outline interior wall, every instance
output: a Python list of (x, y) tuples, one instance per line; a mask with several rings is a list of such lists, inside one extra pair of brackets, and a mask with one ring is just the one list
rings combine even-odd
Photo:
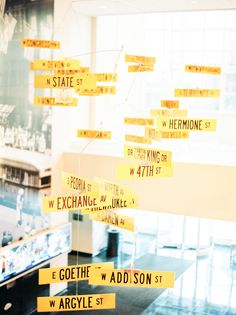
[(235, 209), (236, 201), (235, 189), (236, 167), (232, 166), (207, 165), (190, 163), (174, 163), (173, 168), (173, 176), (168, 178), (119, 181), (115, 179), (115, 168), (119, 163), (129, 163), (122, 158), (106, 156), (90, 155), (81, 155), (74, 153), (63, 153), (63, 160), (65, 165), (69, 164), (71, 169), (80, 161), (81, 176), (92, 179), (95, 177), (99, 177), (116, 182), (120, 184), (130, 186), (139, 197), (139, 204), (138, 209), (145, 210), (162, 212), (220, 220), (236, 221), (236, 213)]
[[(91, 51), (91, 17), (80, 15), (74, 11), (72, 1), (70, 0), (54, 0), (54, 40), (59, 40), (61, 44), (61, 49), (54, 52), (54, 59), (71, 58), (80, 59), (83, 66), (90, 66), (90, 55), (84, 54)], [(77, 143), (76, 134), (76, 130), (79, 128), (88, 128), (89, 120), (89, 101), (87, 97), (79, 98), (76, 93), (73, 98), (78, 98), (78, 107), (57, 107), (53, 108), (52, 135), (52, 158), (53, 162), (52, 179), (52, 195), (64, 193), (61, 182), (61, 173), (64, 169), (63, 161), (61, 159), (61, 154), (73, 143)], [(69, 213), (56, 213), (51, 215), (51, 225), (55, 225), (69, 221)], [(50, 285), (50, 295), (54, 295), (67, 287), (67, 284), (63, 283), (58, 283)], [(51, 267), (64, 266), (68, 263), (67, 255), (61, 255), (58, 259), (54, 261)], [(73, 241), (76, 239), (73, 232)]]
[[(73, 236), (72, 241), (72, 250), (92, 255), (93, 256), (97, 255), (102, 249), (106, 247), (107, 241), (107, 235), (106, 231), (107, 229), (107, 225), (99, 222), (94, 221), (89, 219), (89, 216), (85, 215), (81, 215), (81, 220), (76, 219), (75, 221), (73, 218), (73, 213), (77, 213), (73, 211), (69, 213), (70, 220), (72, 223), (72, 232)], [(87, 167), (84, 163), (83, 158), (83, 154), (74, 154), (67, 156), (67, 154), (63, 153), (60, 164), (62, 168), (58, 169), (58, 173), (62, 171), (68, 172), (75, 175), (83, 178), (87, 178)], [(64, 189), (64, 194), (69, 194), (68, 190)], [(77, 211), (78, 216), (80, 211)], [(73, 189), (71, 192), (74, 193)]]
[[(76, 138), (76, 133), (77, 129), (89, 129), (93, 128), (93, 98), (75, 94), (74, 97), (78, 98), (78, 107), (63, 107), (53, 108), (53, 128), (52, 132), (53, 160), (54, 169), (53, 176), (53, 187), (52, 194), (65, 194), (69, 192), (63, 189), (61, 185), (61, 171), (70, 171), (70, 164), (68, 165), (60, 158), (62, 153), (74, 147), (81, 152), (88, 142), (86, 139), (80, 139)], [(54, 19), (55, 31), (54, 38), (61, 41), (61, 50), (55, 54), (54, 59), (59, 59), (62, 57), (80, 59), (82, 66), (91, 67), (91, 71), (96, 71), (96, 56), (92, 53), (96, 47), (95, 28), (96, 30), (96, 19), (88, 16), (82, 15), (75, 9), (72, 1), (62, 0), (55, 0), (55, 21)], [(93, 255), (98, 253), (103, 244), (94, 240), (93, 233), (101, 235), (100, 239), (102, 239), (104, 234), (104, 228), (96, 222), (94, 223), (85, 216), (82, 221), (73, 219), (72, 213), (60, 214), (57, 213), (53, 215), (53, 222), (60, 220), (65, 217), (72, 222), (72, 250), (83, 252)], [(80, 168), (79, 164), (75, 164), (75, 169), (71, 170), (77, 173)]]

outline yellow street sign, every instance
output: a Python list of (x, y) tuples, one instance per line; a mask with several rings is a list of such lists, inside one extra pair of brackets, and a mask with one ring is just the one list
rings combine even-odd
[(24, 47), (42, 48), (56, 49), (60, 49), (60, 42), (58, 41), (48, 40), (32, 39), (24, 38), (22, 39), (21, 40), (21, 45)]
[(154, 271), (152, 270), (146, 271), (148, 270), (134, 270), (136, 271), (128, 270), (109, 270), (102, 269), (94, 271), (89, 279), (89, 284), (92, 285), (117, 286), (134, 287), (157, 288), (174, 288), (175, 273), (173, 272)]
[(112, 293), (108, 294), (102, 294), (80, 295), (61, 296), (45, 297), (37, 297), (37, 312), (56, 312), (65, 311), (63, 312), (71, 311), (90, 310), (109, 309), (113, 309), (116, 307), (115, 294)]

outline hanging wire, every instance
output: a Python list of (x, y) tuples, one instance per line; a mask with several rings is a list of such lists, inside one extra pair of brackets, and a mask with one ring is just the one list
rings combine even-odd
[[(79, 162), (78, 167), (79, 173), (80, 175), (81, 169), (80, 167), (81, 165), (80, 161), (81, 155), (91, 143), (93, 143), (96, 139), (98, 135), (97, 133), (94, 138), (93, 138), (83, 147), (82, 148), (79, 153)], [(117, 69), (118, 65), (121, 55), (121, 54), (123, 50), (123, 45), (120, 50), (116, 61), (115, 64), (112, 76), (111, 82), (113, 82), (113, 81), (115, 77), (115, 73)], [(78, 295), (78, 289), (79, 283), (77, 280), (76, 285), (76, 295)], [(77, 266), (79, 263), (79, 251), (77, 251)], [(100, 121), (100, 125), (99, 130), (101, 130), (104, 122)], [(110, 89), (109, 87), (108, 94), (109, 96), (110, 94)], [(79, 215), (79, 211), (78, 209), (78, 213)]]

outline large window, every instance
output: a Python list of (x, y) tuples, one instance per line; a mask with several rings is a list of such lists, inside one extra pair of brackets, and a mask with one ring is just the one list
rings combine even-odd
[[(134, 117), (150, 117), (150, 108), (159, 108), (161, 99), (174, 99), (174, 88), (220, 89), (222, 97), (213, 99), (201, 98), (180, 98), (180, 109), (189, 109), (189, 117), (208, 118), (217, 119), (217, 131), (213, 133), (191, 133), (189, 140), (168, 140), (164, 139), (160, 142), (154, 142), (153, 147), (170, 149), (173, 153), (173, 160), (211, 164), (236, 164), (236, 140), (235, 135), (236, 113), (236, 11), (213, 11), (158, 13), (135, 15), (111, 16), (105, 16), (97, 18), (97, 41), (96, 72), (112, 72), (115, 68), (118, 73), (117, 96), (100, 96), (95, 99), (95, 114), (94, 121), (95, 127), (113, 131), (113, 147), (109, 144), (108, 154), (121, 153), (124, 142), (124, 134), (144, 135), (144, 127), (130, 126), (122, 124), (125, 116)], [(157, 214), (156, 218), (147, 217), (147, 211), (142, 215), (140, 211), (135, 217), (142, 222), (137, 232), (152, 231), (155, 239), (155, 231), (159, 232), (158, 245), (167, 244), (181, 244), (196, 247), (198, 231), (200, 233), (199, 244), (204, 247), (209, 243), (210, 237), (217, 237), (219, 230), (223, 239), (235, 237), (235, 225), (226, 223), (216, 223), (205, 219), (200, 221), (196, 218), (186, 218), (165, 214)], [(133, 73), (128, 73), (128, 63), (125, 63), (124, 54), (156, 56), (155, 72)], [(213, 66), (221, 66), (221, 75), (208, 75), (185, 72), (183, 67), (187, 64)], [(232, 236), (228, 237), (223, 231), (232, 231)], [(96, 153), (105, 152), (99, 148)], [(223, 226), (218, 229), (219, 224)]]
[[(123, 126), (123, 116), (140, 117), (149, 117), (151, 108), (160, 107), (160, 99), (174, 99), (174, 88), (221, 89), (221, 98), (180, 98), (180, 109), (189, 109), (189, 117), (218, 118), (218, 127), (216, 133), (192, 133), (189, 140), (175, 141), (163, 141), (159, 147), (168, 144), (172, 146), (199, 142), (203, 143), (210, 142), (220, 150), (226, 149), (222, 145), (236, 145), (236, 141), (232, 139), (232, 128), (235, 124), (236, 114), (236, 21), (236, 11), (213, 11), (158, 13), (137, 15), (105, 16), (97, 18), (97, 45), (96, 72), (113, 72), (115, 68), (118, 73), (117, 92), (116, 96), (100, 96), (95, 99), (95, 112), (94, 127), (113, 131), (113, 140), (120, 143), (124, 142), (124, 133), (144, 135), (144, 128), (131, 126)], [(124, 54), (144, 55), (156, 57), (155, 72), (133, 73), (128, 73), (128, 64), (124, 60)], [(183, 67), (187, 64), (214, 66), (221, 66), (222, 75), (208, 75), (185, 72)], [(227, 151), (233, 149), (226, 147)]]

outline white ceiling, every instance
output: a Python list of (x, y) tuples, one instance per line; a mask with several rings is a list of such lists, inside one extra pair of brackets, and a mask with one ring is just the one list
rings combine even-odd
[(92, 16), (106, 15), (129, 14), (146, 13), (157, 12), (180, 11), (207, 10), (215, 10), (236, 9), (236, 0), (72, 0), (73, 6), (79, 13)]

